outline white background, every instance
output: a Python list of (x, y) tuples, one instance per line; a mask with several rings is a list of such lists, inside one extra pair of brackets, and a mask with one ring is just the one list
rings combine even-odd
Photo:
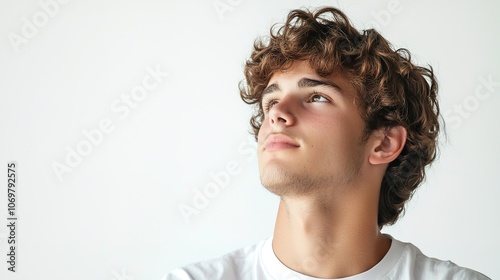
[[(243, 77), (243, 65), (257, 36), (266, 34), (273, 23), (282, 22), (291, 9), (306, 6), (334, 5), (344, 10), (359, 29), (376, 27), (397, 47), (408, 47), (419, 64), (432, 64), (439, 79), (441, 108), (447, 125), (447, 139), (442, 138), (440, 159), (430, 169), (428, 178), (408, 206), (406, 215), (397, 225), (383, 229), (398, 239), (415, 243), (425, 254), (479, 270), (493, 279), (500, 279), (500, 247), (498, 161), (500, 82), (499, 3), (494, 1), (407, 1), (403, 0), (355, 1), (247, 1), (243, 0), (199, 1), (77, 1), (59, 5), (44, 22), (42, 5), (37, 1), (2, 1), (0, 5), (0, 164), (0, 261), (0, 279), (160, 279), (164, 273), (176, 267), (213, 257), (268, 237), (272, 234), (278, 200), (260, 185), (248, 120), (252, 110), (240, 100), (237, 85)], [(17, 161), (18, 230), (17, 273), (7, 272), (7, 165), (8, 161)], [(229, 163), (238, 165), (237, 174), (229, 176), (229, 183), (187, 222), (179, 210), (180, 205), (192, 206), (195, 193), (214, 181), (210, 173), (224, 173)], [(94, 131), (102, 120), (109, 120), (114, 128), (93, 145), (91, 151), (58, 179), (53, 164), (65, 164), (69, 153), (87, 140), (82, 131)], [(149, 75), (147, 68), (169, 72), (127, 115), (112, 108), (113, 104), (123, 109), (122, 95), (126, 97)], [(23, 36), (28, 21), (38, 25)], [(214, 5), (229, 5), (230, 9), (218, 12)], [(490, 81), (489, 90), (483, 81)]]

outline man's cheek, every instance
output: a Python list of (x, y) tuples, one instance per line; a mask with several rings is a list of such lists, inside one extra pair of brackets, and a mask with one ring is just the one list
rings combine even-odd
[(263, 122), (260, 128), (257, 137), (258, 135), (258, 139), (259, 146), (262, 145), (265, 139), (265, 137), (268, 133), (267, 134), (268, 129), (268, 126)]

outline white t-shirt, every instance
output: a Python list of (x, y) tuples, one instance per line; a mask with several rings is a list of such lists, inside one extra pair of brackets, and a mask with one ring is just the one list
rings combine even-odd
[[(192, 264), (183, 268), (173, 270), (164, 276), (161, 280), (236, 280), (243, 279), (304, 280), (317, 280), (321, 279), (301, 274), (290, 269), (280, 262), (273, 252), (272, 245), (272, 237), (256, 244), (229, 253), (217, 259)], [(408, 279), (421, 280), (437, 279), (472, 280), (481, 280), (489, 278), (475, 271), (458, 266), (452, 262), (427, 257), (416, 247), (410, 243), (406, 243), (396, 240), (391, 237), (392, 241), (390, 249), (381, 261), (369, 270), (360, 274), (340, 279), (345, 280)]]

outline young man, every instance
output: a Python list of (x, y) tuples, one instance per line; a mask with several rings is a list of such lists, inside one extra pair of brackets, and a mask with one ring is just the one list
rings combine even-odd
[(413, 65), (406, 49), (393, 50), (389, 43), (375, 30), (356, 31), (342, 12), (334, 8), (324, 8), (313, 12), (302, 10), (292, 10), (282, 28), (271, 30), (270, 39), (256, 42), (253, 52), (245, 67), (246, 85), (241, 85), (241, 96), (245, 103), (258, 105), (258, 112), (250, 119), (258, 144), (259, 168), (262, 185), (281, 198), (273, 237), (255, 245), (232, 252), (218, 259), (198, 263), (170, 272), (163, 279), (346, 279), (489, 279), (478, 272), (460, 267), (449, 261), (443, 261), (427, 257), (412, 244), (401, 242), (379, 231), (384, 225), (396, 222), (407, 201), (425, 177), (425, 167), (435, 159), (439, 128), (436, 78), (431, 69)]

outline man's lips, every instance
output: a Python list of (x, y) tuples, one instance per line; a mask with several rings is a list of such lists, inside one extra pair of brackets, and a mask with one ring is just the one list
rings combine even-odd
[(264, 149), (267, 150), (278, 150), (294, 148), (300, 147), (300, 145), (290, 137), (286, 135), (282, 134), (270, 134), (265, 141), (264, 145)]

